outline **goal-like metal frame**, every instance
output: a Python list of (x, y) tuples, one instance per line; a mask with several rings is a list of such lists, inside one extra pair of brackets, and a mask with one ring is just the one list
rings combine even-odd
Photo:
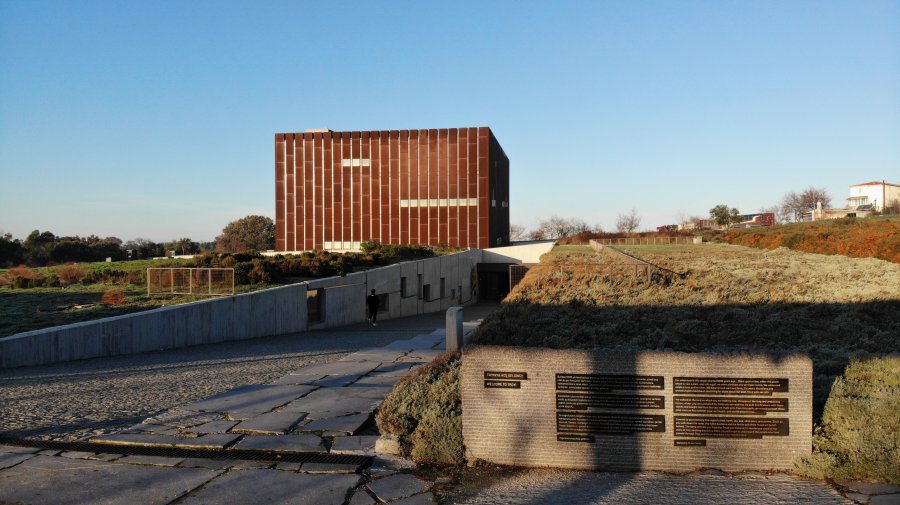
[(234, 268), (192, 268), (161, 267), (147, 269), (147, 296), (156, 295), (222, 296), (230, 296), (234, 294)]

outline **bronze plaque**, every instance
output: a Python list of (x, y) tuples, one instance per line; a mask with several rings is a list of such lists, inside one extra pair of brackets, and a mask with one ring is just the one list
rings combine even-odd
[(572, 391), (596, 391), (607, 392), (617, 390), (638, 390), (643, 389), (660, 390), (664, 389), (664, 376), (630, 375), (602, 374), (576, 374), (556, 373), (556, 389)]
[(746, 418), (722, 417), (674, 416), (675, 436), (680, 437), (734, 438), (739, 439), (760, 439), (764, 436), (789, 436), (789, 420), (785, 418)]
[(495, 371), (484, 371), (484, 379), (512, 380), (528, 380), (527, 373), (525, 372), (496, 371)]
[(740, 378), (718, 377), (673, 377), (674, 394), (721, 395), (770, 395), (775, 392), (785, 393), (789, 391), (787, 378)]
[(714, 397), (674, 396), (674, 413), (689, 414), (715, 414), (738, 415), (765, 415), (769, 412), (788, 412), (788, 398), (748, 398)]
[(557, 409), (564, 410), (585, 410), (591, 408), (630, 409), (663, 409), (665, 405), (665, 397), (650, 395), (622, 395), (587, 393), (580, 393), (558, 392), (556, 396)]
[(557, 434), (557, 441), (562, 442), (586, 442), (591, 443), (595, 442), (595, 437), (592, 435), (570, 434)]
[(598, 434), (609, 435), (631, 435), (644, 432), (665, 432), (665, 415), (622, 414), (587, 412), (563, 412), (556, 413), (557, 421), (557, 433), (566, 433)]
[(512, 389), (520, 389), (521, 385), (520, 381), (513, 381), (491, 380), (484, 380), (484, 388)]

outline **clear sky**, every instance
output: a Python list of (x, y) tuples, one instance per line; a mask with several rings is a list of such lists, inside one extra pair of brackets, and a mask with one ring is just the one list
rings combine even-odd
[(646, 229), (675, 221), (678, 215), (704, 215), (719, 202), (750, 212), (776, 203), (786, 191), (824, 186), (841, 206), (852, 183), (886, 179), (900, 184), (900, 1), (501, 1), (304, 1), (282, 2), (177, 1), (0, 0), (0, 229), (22, 239), (33, 229), (80, 235), (210, 240), (230, 221), (254, 213), (274, 217), (274, 134), (318, 127), (353, 130), (491, 126), (510, 159), (512, 223), (528, 226), (554, 214), (612, 228), (617, 214), (636, 208)]

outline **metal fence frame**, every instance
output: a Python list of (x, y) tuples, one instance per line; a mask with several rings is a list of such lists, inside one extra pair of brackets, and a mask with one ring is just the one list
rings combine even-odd
[(590, 240), (602, 245), (648, 245), (701, 244), (701, 237), (689, 237), (677, 236), (675, 237), (632, 237), (614, 238), (592, 239)]
[[(153, 267), (147, 269), (146, 279), (148, 297), (155, 294), (201, 296), (234, 296), (234, 268), (192, 268), (170, 267)], [(213, 272), (228, 272), (230, 279), (230, 292), (213, 292)], [(153, 271), (160, 271), (163, 276), (167, 270), (169, 274), (169, 291), (151, 290), (151, 282)], [(199, 282), (194, 283), (197, 272), (206, 272), (207, 281), (203, 287)], [(176, 284), (176, 271), (181, 282)], [(186, 273), (187, 284), (183, 283)], [(187, 287), (187, 292), (182, 288)], [(162, 282), (156, 285), (161, 286)]]

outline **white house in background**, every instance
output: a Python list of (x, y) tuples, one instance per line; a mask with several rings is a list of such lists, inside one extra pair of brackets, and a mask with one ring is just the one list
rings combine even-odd
[(889, 183), (883, 180), (863, 183), (850, 186), (847, 201), (847, 205), (848, 209), (857, 209), (861, 206), (872, 205), (871, 209), (877, 212), (883, 210), (886, 205), (890, 206), (896, 203), (900, 203), (900, 185)]

